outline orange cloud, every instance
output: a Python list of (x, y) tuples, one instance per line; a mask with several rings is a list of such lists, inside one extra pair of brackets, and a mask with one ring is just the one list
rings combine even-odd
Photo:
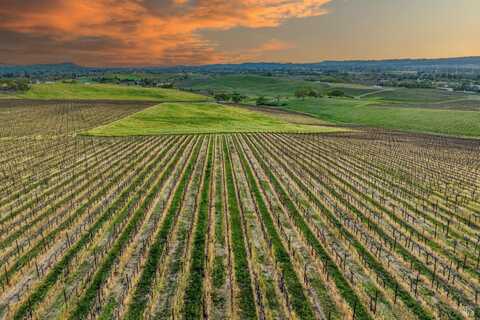
[[(45, 36), (53, 43), (52, 54), (57, 46), (70, 55), (75, 57), (76, 51), (82, 53), (81, 63), (120, 65), (124, 64), (147, 65), (224, 62), (229, 55), (215, 50), (215, 44), (200, 36), (199, 32), (206, 29), (217, 30), (226, 30), (236, 27), (256, 28), (277, 26), (287, 19), (320, 15), (325, 13), (324, 5), (332, 0), (238, 0), (234, 1), (206, 0), (198, 0), (194, 2), (187, 0), (172, 0), (168, 3), (157, 4), (154, 0), (58, 0), (44, 1), (24, 0), (18, 1), (6, 0), (6, 5), (0, 4), (0, 29), (23, 34), (40, 37)], [(292, 46), (273, 39), (256, 50), (274, 51), (286, 49)], [(94, 43), (96, 50), (102, 41), (110, 45), (100, 51), (87, 52), (87, 47), (77, 48), (79, 43), (90, 44)], [(100, 59), (95, 62), (95, 52)], [(108, 61), (101, 61), (102, 57)]]

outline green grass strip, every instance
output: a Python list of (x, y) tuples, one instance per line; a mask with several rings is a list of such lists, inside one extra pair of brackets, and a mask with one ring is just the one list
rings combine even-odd
[(161, 228), (157, 234), (154, 242), (149, 250), (147, 259), (141, 275), (124, 319), (142, 319), (153, 284), (154, 279), (167, 241), (167, 238), (170, 233), (174, 223), (175, 217), (181, 207), (182, 198), (194, 169), (195, 164), (197, 160), (201, 145), (201, 143), (198, 143), (180, 182), (177, 186), (170, 206), (162, 224)]
[(212, 147), (213, 143), (210, 143), (208, 151), (208, 156), (206, 169), (204, 175), (203, 187), (200, 202), (196, 228), (193, 243), (192, 254), (190, 269), (190, 273), (184, 297), (183, 319), (200, 319), (202, 315), (203, 281), (205, 274), (205, 257), (206, 239), (208, 224), (209, 201), (210, 195), (210, 184), (212, 173)]
[(215, 239), (217, 244), (223, 247), (225, 244), (224, 227), (223, 224), (224, 218), (223, 212), (224, 214), (223, 191), (223, 179), (222, 181), (223, 173), (223, 167), (221, 162), (217, 167), (217, 172), (215, 184), (215, 214), (216, 218), (215, 223)]
[(116, 309), (118, 306), (118, 302), (114, 297), (110, 297), (104, 305), (101, 313), (99, 317), (97, 318), (100, 320), (108, 320), (116, 318), (114, 313)]
[(235, 280), (239, 290), (239, 319), (257, 319), (255, 303), (251, 282), (251, 278), (250, 273), (244, 240), (241, 217), (238, 206), (234, 184), (234, 180), (232, 172), (232, 166), (229, 151), (224, 141), (224, 154), (226, 173), (226, 180), (228, 200), (227, 202), (230, 220), (232, 243), (232, 248), (234, 259), (234, 266)]
[[(223, 160), (216, 166), (215, 197), (215, 238), (216, 246), (224, 249), (225, 245), (224, 222), (223, 183)], [(225, 268), (224, 258), (223, 254), (217, 254), (214, 258), (212, 271), (210, 276), (214, 288), (219, 289), (223, 287), (226, 282), (226, 276), (227, 274)], [(213, 290), (213, 294), (212, 301), (214, 308), (222, 309), (225, 305), (226, 297), (218, 291)]]
[(309, 302), (304, 292), (288, 253), (283, 245), (280, 237), (275, 227), (274, 223), (261, 194), (251, 168), (244, 156), (244, 152), (238, 152), (240, 158), (247, 175), (247, 180), (255, 198), (262, 219), (270, 237), (271, 243), (273, 247), (275, 258), (281, 269), (285, 280), (287, 289), (289, 293), (290, 301), (292, 308), (300, 319), (315, 319), (315, 315)]

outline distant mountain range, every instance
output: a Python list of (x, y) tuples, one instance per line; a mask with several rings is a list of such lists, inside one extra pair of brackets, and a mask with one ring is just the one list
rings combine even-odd
[(93, 68), (85, 67), (72, 63), (62, 63), (60, 64), (43, 64), (21, 65), (4, 65), (0, 64), (0, 74), (12, 73), (16, 74), (23, 73), (35, 74), (36, 73), (46, 73), (44, 72), (64, 74), (69, 73), (83, 73), (92, 69)]
[(98, 73), (109, 71), (140, 71), (163, 72), (265, 72), (273, 72), (277, 71), (288, 72), (317, 71), (381, 71), (396, 70), (400, 71), (445, 70), (471, 70), (480, 71), (480, 57), (462, 57), (458, 58), (426, 59), (371, 60), (329, 61), (324, 61), (316, 63), (277, 63), (259, 62), (235, 64), (218, 64), (195, 66), (148, 67), (85, 67), (72, 63), (50, 64), (20, 65), (4, 65), (0, 64), (0, 74), (30, 74), (34, 75), (47, 73), (52, 74), (75, 74)]

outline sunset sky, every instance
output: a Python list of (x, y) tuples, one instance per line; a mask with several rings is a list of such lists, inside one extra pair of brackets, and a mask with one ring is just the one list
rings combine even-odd
[(469, 56), (480, 55), (480, 0), (240, 0), (230, 1), (206, 0), (0, 0), (0, 64), (19, 64), (73, 62), (90, 66), (131, 66), (228, 63), (251, 61), (314, 62), (329, 59), (374, 59)]

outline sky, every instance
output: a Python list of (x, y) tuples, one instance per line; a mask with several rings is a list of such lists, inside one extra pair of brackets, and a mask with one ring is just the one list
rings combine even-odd
[(420, 58), (480, 56), (480, 0), (229, 0), (0, 0), (0, 64), (22, 64), (71, 62), (88, 66), (159, 66), (251, 62), (315, 62), (326, 60)]

